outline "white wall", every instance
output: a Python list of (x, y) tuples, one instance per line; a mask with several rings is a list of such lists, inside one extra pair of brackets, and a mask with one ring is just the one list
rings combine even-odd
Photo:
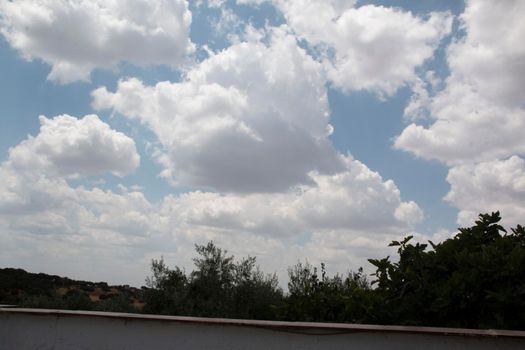
[[(296, 323), (223, 320), (100, 313), (74, 312), (48, 310), (0, 309), (0, 350), (47, 349), (59, 350), (66, 349), (226, 349), (416, 349), (430, 350), (435, 349), (525, 349), (525, 332), (499, 332), (475, 331), (465, 335), (471, 331), (448, 329), (424, 329), (420, 328)], [(458, 333), (452, 336), (445, 333)]]

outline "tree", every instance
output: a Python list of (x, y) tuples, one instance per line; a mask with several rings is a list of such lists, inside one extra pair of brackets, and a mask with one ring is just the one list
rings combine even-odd
[(381, 322), (399, 324), (477, 328), (498, 328), (525, 329), (525, 229), (519, 225), (509, 233), (498, 223), (501, 219), (499, 212), (490, 214), (481, 214), (473, 227), (459, 229), (459, 233), (453, 238), (438, 244), (429, 241), (430, 249), (427, 244), (411, 244), (411, 235), (400, 242), (394, 241), (389, 245), (398, 247), (399, 261), (394, 263), (387, 258), (369, 260), (376, 268), (375, 278), (376, 290), (383, 300), (384, 306), (381, 310), (376, 310)]
[(187, 275), (179, 267), (171, 271), (162, 260), (152, 260), (152, 276), (147, 279), (148, 286), (145, 310), (149, 312), (198, 316), (306, 321), (366, 323), (481, 328), (525, 329), (525, 229), (519, 225), (509, 233), (499, 224), (500, 214), (481, 214), (473, 227), (460, 228), (457, 235), (438, 244), (413, 243), (413, 237), (409, 236), (399, 241), (394, 241), (389, 245), (397, 247), (398, 259), (392, 262), (389, 257), (369, 260), (376, 268), (371, 285), (361, 270), (343, 275), (328, 275), (323, 264), (318, 268), (306, 263), (299, 263), (289, 268), (288, 295), (283, 295), (275, 275), (266, 275), (260, 271), (253, 256), (238, 260), (210, 242), (196, 247), (195, 270)]
[(196, 245), (195, 248), (199, 257), (193, 259), (196, 269), (191, 273), (190, 277), (189, 292), (192, 297), (190, 301), (193, 314), (197, 316), (220, 317), (231, 313), (231, 302), (234, 284), (234, 277), (235, 265), (233, 261), (234, 256), (228, 256), (226, 252), (215, 246), (212, 241), (204, 245)]
[(350, 272), (344, 277), (338, 274), (331, 277), (327, 275), (325, 266), (322, 262), (319, 276), (317, 267), (313, 267), (307, 261), (304, 265), (300, 262), (288, 269), (289, 277), (288, 285), (289, 293), (281, 310), (280, 318), (295, 321), (315, 321), (360, 323), (368, 321), (371, 317), (371, 313), (375, 302), (374, 295), (371, 290), (368, 282), (361, 269), (356, 272)]
[(275, 318), (275, 309), (281, 304), (283, 296), (276, 274), (264, 274), (256, 263), (256, 257), (248, 257), (243, 259), (235, 265), (234, 280), (235, 287), (233, 293), (233, 297), (234, 313), (236, 318), (244, 318), (271, 319)]
[(188, 288), (188, 280), (183, 270), (177, 267), (173, 270), (170, 270), (161, 256), (160, 260), (153, 259), (151, 263), (152, 276), (146, 278), (146, 284), (147, 288), (144, 289), (144, 298), (146, 303), (143, 311), (147, 313), (164, 314), (188, 314), (187, 298)]
[(234, 257), (216, 246), (212, 241), (204, 245), (196, 245), (195, 249), (198, 256), (193, 259), (196, 269), (186, 276), (185, 272), (177, 267), (172, 271), (167, 267), (162, 258), (158, 260), (152, 260), (152, 276), (146, 279), (147, 286), (144, 298), (146, 302), (144, 312), (209, 317), (218, 317), (268, 319), (273, 318), (274, 314), (272, 305), (280, 303), (282, 299), (282, 291), (278, 286), (277, 276), (273, 275), (264, 275), (256, 264), (256, 258), (252, 257), (243, 258), (240, 262), (235, 262)]

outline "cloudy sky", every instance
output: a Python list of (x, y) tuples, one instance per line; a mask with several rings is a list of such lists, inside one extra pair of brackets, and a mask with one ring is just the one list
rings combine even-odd
[(365, 258), (387, 256), (387, 243), (408, 233), (437, 241), (449, 237), (458, 226), (471, 225), (479, 212), (501, 210), (506, 225), (525, 224), (525, 10), (525, 1), (462, 1), (240, 0), (159, 0), (155, 1), (99, 0), (0, 0), (0, 266), (141, 286), (148, 272), (150, 259), (163, 256), (168, 264), (190, 267), (194, 244), (212, 240), (237, 256), (255, 255), (265, 272), (276, 271), (285, 283), (286, 267), (306, 258), (313, 263), (326, 262), (329, 271), (370, 268)]

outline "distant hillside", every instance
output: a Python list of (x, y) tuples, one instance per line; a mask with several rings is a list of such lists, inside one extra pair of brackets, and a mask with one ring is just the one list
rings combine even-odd
[(142, 289), (126, 286), (111, 286), (104, 282), (98, 282), (80, 281), (54, 275), (30, 273), (22, 269), (4, 268), (0, 270), (0, 304), (17, 305), (23, 307), (73, 309), (130, 312), (140, 311), (144, 305), (142, 298)]

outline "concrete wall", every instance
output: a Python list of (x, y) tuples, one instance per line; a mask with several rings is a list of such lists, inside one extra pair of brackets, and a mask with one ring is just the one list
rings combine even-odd
[(525, 349), (525, 332), (501, 331), (480, 331), (449, 329), (330, 324), (251, 321), (178, 317), (134, 315), (90, 312), (74, 312), (50, 310), (10, 309), (0, 309), (0, 350), (29, 349), (127, 349), (306, 349), (457, 349)]

